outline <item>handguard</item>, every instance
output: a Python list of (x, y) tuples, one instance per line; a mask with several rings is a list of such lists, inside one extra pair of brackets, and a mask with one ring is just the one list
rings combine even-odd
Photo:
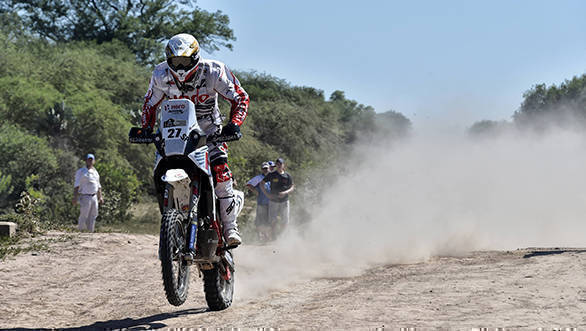
[(242, 138), (242, 133), (238, 132), (237, 133), (230, 135), (221, 134), (213, 136), (209, 138), (208, 137), (208, 142), (219, 143), (240, 140), (238, 139)]
[(154, 143), (155, 139), (155, 135), (152, 134), (152, 130), (146, 128), (132, 127), (129, 133), (129, 142), (131, 143), (142, 144), (147, 144)]

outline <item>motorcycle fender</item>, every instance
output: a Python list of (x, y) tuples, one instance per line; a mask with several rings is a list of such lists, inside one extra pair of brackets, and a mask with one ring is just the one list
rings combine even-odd
[(188, 176), (184, 169), (168, 169), (165, 174), (161, 177), (162, 181), (170, 183), (180, 182), (183, 180), (188, 178)]
[(161, 178), (162, 181), (167, 183), (173, 187), (173, 205), (178, 211), (184, 215), (189, 211), (191, 200), (190, 198), (191, 194), (190, 183), (190, 179), (185, 170), (181, 169), (169, 169)]

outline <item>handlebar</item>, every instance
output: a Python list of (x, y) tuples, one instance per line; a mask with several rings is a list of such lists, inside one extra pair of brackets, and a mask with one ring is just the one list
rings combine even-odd
[[(160, 143), (162, 139), (162, 136), (160, 132), (154, 133), (150, 129), (146, 128), (132, 127), (129, 133), (129, 142), (132, 143), (141, 144)], [(206, 143), (220, 143), (239, 140), (243, 134), (239, 133), (237, 134), (228, 136), (219, 134), (207, 136), (205, 135), (200, 135), (200, 139), (202, 138), (206, 139)]]

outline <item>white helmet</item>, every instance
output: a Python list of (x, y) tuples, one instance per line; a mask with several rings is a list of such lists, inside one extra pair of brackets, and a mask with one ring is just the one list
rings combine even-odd
[(182, 83), (186, 82), (193, 77), (200, 59), (199, 50), (199, 45), (195, 37), (189, 34), (182, 33), (174, 36), (168, 41), (165, 51), (167, 63), (175, 79)]

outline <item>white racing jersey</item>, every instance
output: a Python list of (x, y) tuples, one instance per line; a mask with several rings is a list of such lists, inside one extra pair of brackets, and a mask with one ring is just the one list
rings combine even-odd
[(157, 115), (157, 109), (162, 101), (166, 98), (175, 99), (188, 98), (195, 104), (198, 123), (206, 134), (211, 134), (219, 130), (222, 120), (218, 105), (218, 94), (231, 103), (230, 122), (240, 126), (246, 117), (249, 103), (249, 96), (240, 85), (239, 81), (224, 63), (212, 60), (201, 59), (193, 77), (185, 80), (181, 89), (177, 86), (177, 82), (172, 75), (166, 62), (162, 62), (155, 67), (145, 99), (142, 112), (142, 126), (154, 128)]
[(87, 167), (83, 167), (76, 171), (75, 178), (74, 187), (79, 187), (79, 193), (83, 195), (87, 195), (96, 194), (101, 187), (100, 182), (100, 178), (99, 174), (95, 168), (88, 169)]

